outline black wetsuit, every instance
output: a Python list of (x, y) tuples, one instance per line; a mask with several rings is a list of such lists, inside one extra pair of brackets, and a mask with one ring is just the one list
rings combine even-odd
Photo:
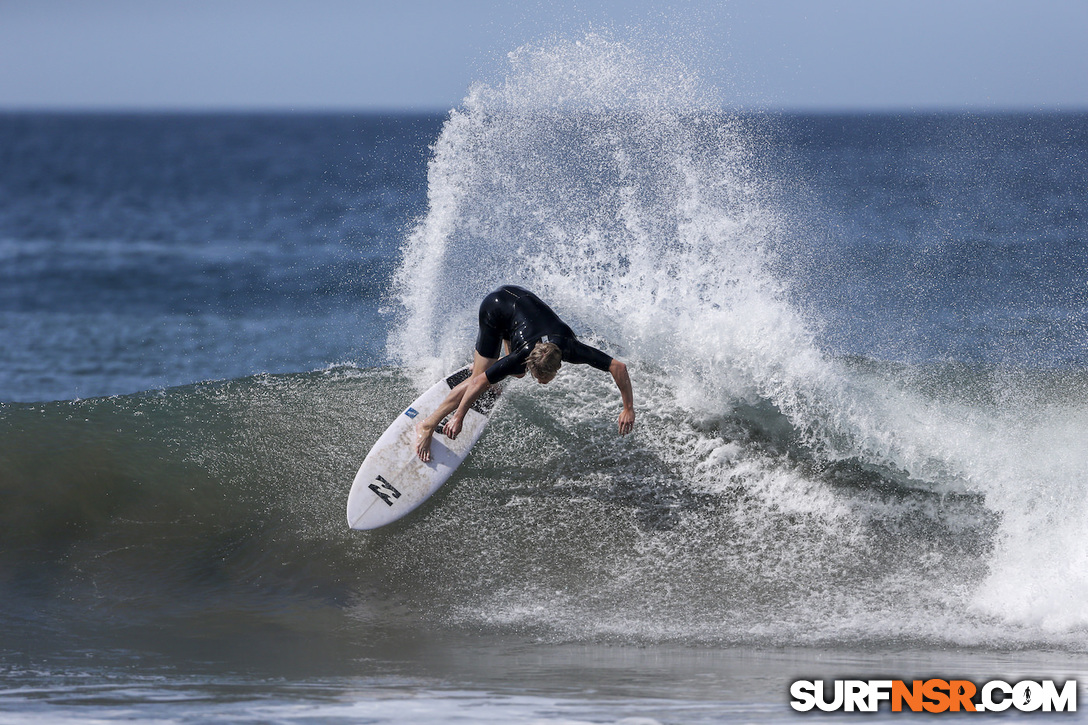
[(552, 309), (534, 294), (518, 286), (506, 285), (489, 294), (481, 304), (479, 312), (479, 333), (475, 349), (485, 358), (500, 358), (502, 340), (510, 341), (510, 354), (500, 359), (486, 370), (488, 383), (495, 384), (510, 375), (518, 375), (526, 372), (525, 362), (536, 343), (541, 341), (555, 343), (560, 349), (563, 361), (575, 364), (586, 364), (603, 371), (609, 370), (613, 358), (601, 351), (579, 342), (570, 327), (561, 320)]

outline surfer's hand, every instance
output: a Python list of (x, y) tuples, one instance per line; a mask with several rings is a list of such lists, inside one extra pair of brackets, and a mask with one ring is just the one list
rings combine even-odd
[(450, 439), (455, 439), (460, 432), (462, 427), (462, 419), (455, 415), (446, 423), (443, 429), (443, 432), (446, 437)]
[(619, 417), (618, 422), (618, 428), (620, 435), (625, 435), (632, 432), (635, 418), (635, 413), (633, 408), (624, 408)]

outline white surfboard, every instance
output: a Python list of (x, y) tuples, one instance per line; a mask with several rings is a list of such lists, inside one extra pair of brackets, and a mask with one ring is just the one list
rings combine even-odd
[(376, 528), (401, 518), (422, 504), (445, 482), (463, 461), (483, 432), (500, 391), (500, 386), (493, 386), (467, 411), (460, 434), (453, 441), (443, 435), (440, 428), (433, 435), (431, 447), (431, 461), (424, 463), (415, 455), (415, 426), (417, 421), (431, 414), (455, 386), (470, 376), (471, 368), (466, 366), (441, 380), (416, 399), (389, 427), (377, 441), (363, 462), (354, 480), (347, 502), (347, 520), (350, 528), (363, 530)]

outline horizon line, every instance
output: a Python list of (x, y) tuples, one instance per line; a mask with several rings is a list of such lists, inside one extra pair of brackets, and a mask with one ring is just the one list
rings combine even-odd
[[(127, 105), (123, 104), (65, 105), (0, 104), (0, 114), (7, 115), (55, 114), (60, 115), (308, 115), (427, 116), (445, 115), (460, 108), (459, 104), (447, 107), (431, 106), (375, 106), (331, 104), (327, 106), (311, 105), (297, 106), (287, 105)], [(878, 105), (780, 105), (724, 105), (718, 108), (703, 108), (694, 110), (758, 115), (763, 114), (830, 115), (855, 114), (886, 115), (893, 114), (960, 114), (971, 115), (1088, 113), (1088, 102), (1080, 104), (953, 106), (936, 104)]]

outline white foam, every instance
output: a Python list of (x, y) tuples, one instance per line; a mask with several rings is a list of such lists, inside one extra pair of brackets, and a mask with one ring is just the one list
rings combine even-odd
[[(944, 605), (1038, 632), (1068, 632), (1088, 625), (1082, 602), (1088, 594), (1088, 540), (1084, 533), (1088, 456), (1080, 453), (1088, 419), (1082, 406), (1034, 416), (1029, 408), (1001, 409), (927, 396), (889, 378), (849, 370), (820, 352), (812, 319), (788, 303), (789, 284), (771, 272), (787, 226), (764, 181), (753, 175), (745, 133), (737, 122), (713, 112), (696, 76), (675, 60), (644, 57), (630, 45), (597, 35), (525, 46), (511, 54), (509, 74), (498, 82), (475, 84), (461, 107), (452, 112), (434, 148), (429, 174), (429, 211), (407, 238), (397, 279), (402, 322), (390, 336), (388, 351), (427, 380), (470, 356), (478, 301), (501, 283), (522, 283), (550, 302), (576, 329), (629, 361), (642, 380), (637, 395), (653, 390), (654, 404), (693, 418), (726, 415), (740, 402), (768, 401), (787, 416), (804, 441), (828, 461), (850, 457), (903, 472), (937, 493), (976, 491), (1003, 517), (989, 576), (971, 593), (950, 589)], [(658, 453), (685, 467), (690, 485), (707, 490), (738, 480), (769, 510), (816, 517), (840, 531), (839, 545), (849, 546), (863, 520), (827, 486), (725, 439), (688, 427), (683, 441), (664, 435)], [(859, 627), (888, 628), (888, 616), (865, 625), (868, 600), (859, 598), (851, 610)], [(975, 618), (959, 622), (962, 638), (979, 637)], [(920, 611), (944, 594), (932, 592), (916, 602)], [(923, 584), (927, 566), (919, 562), (917, 584)], [(891, 582), (897, 592), (914, 585)]]

